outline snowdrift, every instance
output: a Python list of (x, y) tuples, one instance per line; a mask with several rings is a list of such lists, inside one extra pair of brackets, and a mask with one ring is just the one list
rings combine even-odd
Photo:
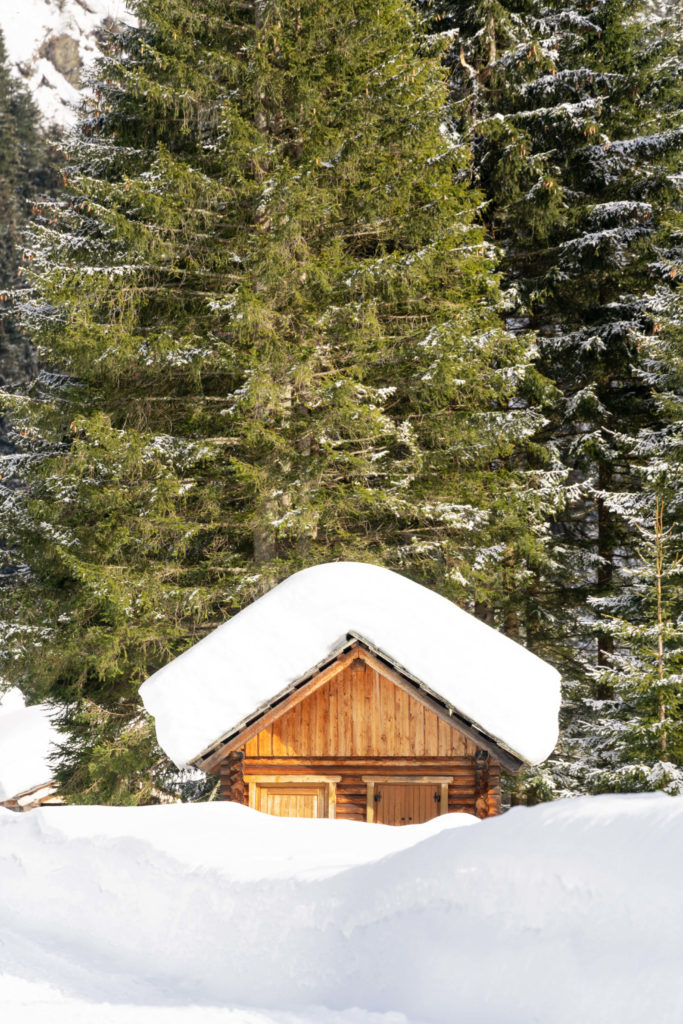
[(22, 815), (0, 812), (0, 1009), (7, 1024), (22, 1021), (227, 1021), (231, 1024), (407, 1024), (533, 1024), (643, 1024), (679, 1024), (683, 1017), (683, 898), (679, 873), (683, 843), (683, 798), (656, 796), (587, 798), (513, 812), (481, 823), (466, 815), (446, 815), (424, 825), (396, 828), (339, 821), (278, 819), (232, 804), (130, 808), (48, 808)]

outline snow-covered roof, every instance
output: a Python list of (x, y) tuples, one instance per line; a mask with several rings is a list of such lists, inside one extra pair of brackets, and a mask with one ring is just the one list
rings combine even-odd
[(50, 782), (52, 778), (52, 772), (48, 760), (54, 744), (60, 739), (58, 733), (50, 719), (47, 705), (24, 706), (24, 698), (17, 688), (11, 688), (0, 702), (0, 803), (29, 792)]
[(341, 562), (316, 566), (296, 573), (225, 623), (148, 679), (140, 690), (146, 708), (155, 718), (158, 741), (179, 767), (194, 762), (221, 737), (238, 731), (240, 726), (345, 644), (350, 634), (365, 640), (457, 712), (525, 762), (540, 763), (551, 753), (557, 740), (561, 680), (557, 671), (536, 656), (432, 591), (385, 568), (363, 563)]

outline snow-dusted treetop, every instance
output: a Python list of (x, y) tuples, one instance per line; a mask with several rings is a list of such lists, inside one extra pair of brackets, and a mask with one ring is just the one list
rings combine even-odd
[(0, 701), (0, 802), (12, 799), (50, 782), (52, 777), (52, 771), (48, 762), (48, 758), (59, 736), (49, 717), (47, 705), (25, 707), (23, 697), (18, 689), (12, 687)]
[(284, 581), (155, 674), (140, 687), (146, 709), (155, 717), (159, 742), (178, 767), (191, 763), (222, 737), (232, 733), (346, 643), (350, 634), (364, 639), (450, 707), (525, 762), (540, 763), (551, 753), (557, 740), (560, 693), (560, 674), (539, 658), (437, 594), (383, 567), (342, 561), (306, 569)]

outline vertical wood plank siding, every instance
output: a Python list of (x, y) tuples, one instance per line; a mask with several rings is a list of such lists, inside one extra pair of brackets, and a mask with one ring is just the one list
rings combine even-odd
[(477, 748), (474, 743), (439, 719), (434, 713), (363, 662), (360, 670), (354, 662), (300, 703), (285, 713), (247, 742), (245, 749), (247, 758), (301, 756), (391, 756), (410, 757), (433, 756), (474, 756)]

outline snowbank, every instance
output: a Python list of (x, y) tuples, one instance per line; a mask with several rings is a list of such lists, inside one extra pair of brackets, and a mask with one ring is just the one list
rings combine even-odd
[(46, 705), (25, 706), (23, 697), (17, 688), (11, 688), (0, 701), (0, 803), (35, 789), (50, 782), (53, 774), (48, 762), (54, 743), (58, 742), (58, 733), (49, 718), (49, 711)]
[(147, 710), (155, 717), (158, 741), (179, 767), (190, 763), (221, 736), (234, 731), (255, 712), (343, 645), (349, 632), (367, 640), (432, 691), (523, 760), (538, 764), (551, 753), (557, 740), (560, 682), (558, 672), (517, 643), (500, 634), (441, 596), (389, 570), (370, 564), (341, 562), (317, 566), (294, 574), (148, 679), (140, 691)]
[(0, 812), (0, 1001), (14, 1013), (3, 1020), (41, 1022), (223, 1022), (229, 1024), (580, 1024), (679, 1024), (683, 1017), (683, 895), (679, 876), (683, 843), (683, 798), (650, 796), (591, 798), (520, 810), (480, 823), (467, 816), (445, 815), (424, 825), (397, 828), (340, 821), (277, 819), (231, 803), (137, 808), (50, 808), (22, 815)]

